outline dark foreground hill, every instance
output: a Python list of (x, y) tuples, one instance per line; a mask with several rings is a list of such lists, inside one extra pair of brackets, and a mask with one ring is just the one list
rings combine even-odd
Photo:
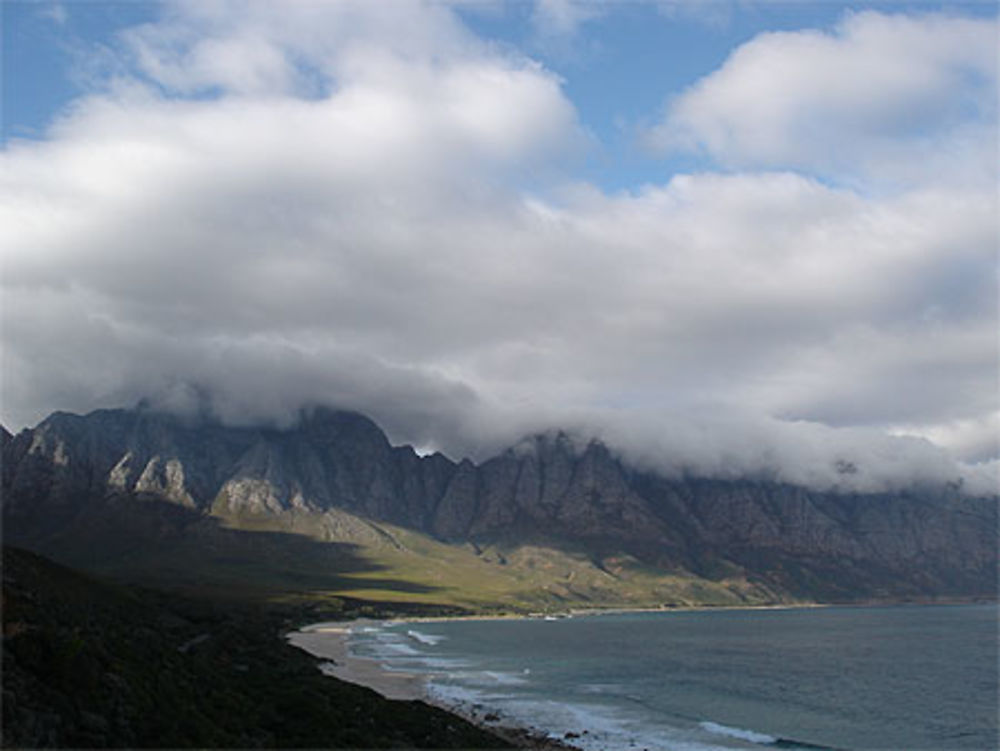
[(224, 607), (155, 592), (105, 584), (19, 549), (3, 549), (3, 746), (73, 748), (508, 748), (504, 742), (454, 716), (420, 702), (389, 701), (368, 690), (320, 674), (315, 659), (286, 644), (281, 637), (295, 613), (285, 608), (242, 607), (228, 601)]
[(354, 413), (316, 409), (291, 428), (230, 427), (206, 419), (187, 420), (141, 409), (99, 411), (83, 416), (59, 413), (3, 442), (4, 539), (87, 569), (165, 586), (347, 594), (368, 598), (527, 609), (591, 605), (755, 604), (769, 602), (994, 597), (997, 589), (997, 498), (970, 498), (955, 487), (917, 488), (891, 493), (823, 492), (761, 479), (668, 478), (627, 465), (600, 441), (578, 442), (560, 433), (535, 436), (482, 464), (417, 454), (410, 446), (393, 447), (373, 421)]

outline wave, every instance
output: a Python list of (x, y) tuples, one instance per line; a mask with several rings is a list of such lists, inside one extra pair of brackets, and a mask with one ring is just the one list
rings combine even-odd
[(423, 645), (433, 646), (443, 641), (446, 637), (438, 635), (427, 634), (414, 630), (408, 630), (407, 635), (412, 639)]
[(420, 655), (419, 651), (404, 643), (389, 642), (385, 642), (377, 645), (372, 651), (381, 658), (388, 659), (399, 656), (412, 657), (416, 657)]
[(545, 732), (549, 738), (567, 741), (583, 751), (616, 751), (620, 749), (647, 749), (651, 751), (732, 751), (732, 747), (720, 742), (708, 742), (694, 730), (649, 723), (630, 712), (603, 705), (568, 701), (516, 698), (503, 702), (490, 704), (490, 697), (482, 697), (485, 704), (495, 710), (503, 721)]
[(515, 698), (513, 694), (492, 692), (482, 689), (446, 683), (439, 683), (432, 681), (426, 685), (427, 694), (431, 700), (443, 706), (451, 707), (462, 713), (467, 713), (471, 710), (477, 708), (482, 709), (488, 706), (491, 710), (502, 704)]
[(778, 742), (779, 738), (762, 733), (750, 730), (723, 725), (712, 721), (703, 721), (698, 724), (702, 729), (715, 734), (764, 745), (772, 745)]
[(508, 686), (520, 686), (530, 682), (522, 675), (503, 671), (479, 670), (465, 670), (452, 673), (449, 677), (454, 681), (463, 683), (468, 686), (481, 687)]
[(839, 751), (836, 748), (782, 737), (777, 737), (755, 731), (733, 727), (710, 721), (703, 721), (698, 724), (702, 729), (714, 734), (728, 737), (760, 745), (765, 745), (789, 751)]
[(332, 661), (324, 661), (319, 664), (319, 670), (325, 675), (333, 677), (336, 677), (340, 666)]
[(439, 672), (444, 670), (451, 671), (455, 671), (472, 667), (472, 663), (458, 658), (434, 657), (424, 657), (412, 661), (416, 664), (406, 668), (411, 671), (416, 667), (423, 667), (435, 672)]
[[(499, 671), (463, 658), (446, 657), (433, 647), (446, 640), (446, 636), (406, 628), (401, 624), (397, 630), (372, 629), (363, 636), (364, 651), (383, 662), (385, 668), (427, 674), (427, 696), (435, 703), (481, 719), (490, 715), (499, 723), (529, 728), (558, 740), (567, 740), (584, 751), (605, 751), (622, 748), (648, 749), (654, 751), (729, 751), (752, 744), (777, 749), (816, 749), (820, 748), (754, 731), (690, 717), (672, 725), (661, 716), (654, 724), (649, 721), (647, 702), (633, 695), (620, 683), (599, 682), (576, 687), (580, 693), (596, 698), (597, 702), (553, 699), (542, 695), (530, 668)], [(625, 706), (610, 706), (600, 699), (612, 697), (616, 705), (624, 702), (640, 711), (636, 712)]]
[(416, 649), (401, 635), (375, 628), (366, 628), (358, 631), (350, 643), (352, 653), (362, 657), (366, 657), (382, 661), (391, 662), (395, 660), (412, 659), (420, 657), (422, 653)]
[(428, 694), (433, 702), (490, 724), (521, 727), (559, 741), (568, 741), (583, 751), (609, 751), (621, 749), (647, 749), (651, 751), (733, 751), (734, 747), (722, 741), (712, 742), (703, 737), (695, 730), (651, 725), (628, 713), (598, 704), (531, 698), (515, 688), (512, 693), (504, 692), (501, 685), (485, 686), (490, 677), (511, 676), (491, 671), (452, 674), (442, 681), (431, 680), (427, 686)]
[(410, 630), (404, 633), (386, 630), (382, 627), (366, 627), (355, 631), (357, 638), (352, 641), (352, 652), (360, 657), (365, 657), (379, 661), (386, 670), (403, 672), (452, 673), (458, 670), (471, 668), (472, 663), (461, 658), (427, 654), (420, 647), (436, 644), (447, 637)]

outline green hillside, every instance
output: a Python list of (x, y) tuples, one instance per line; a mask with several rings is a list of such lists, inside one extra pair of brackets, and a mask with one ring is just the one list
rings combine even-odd
[(446, 544), (415, 531), (355, 517), (343, 511), (321, 514), (246, 515), (225, 519), (229, 528), (252, 533), (285, 532), (314, 539), (319, 546), (337, 546), (339, 534), (350, 540), (354, 571), (325, 572), (314, 565), (298, 579), (285, 568), (285, 578), (271, 576), (271, 586), (310, 598), (340, 597), (458, 607), (474, 610), (531, 611), (563, 610), (569, 607), (638, 607), (763, 604), (780, 601), (780, 595), (761, 585), (751, 584), (736, 571), (712, 581), (680, 570), (669, 573), (642, 565), (637, 559), (622, 552), (598, 559), (571, 545), (558, 546), (549, 541), (536, 544)]

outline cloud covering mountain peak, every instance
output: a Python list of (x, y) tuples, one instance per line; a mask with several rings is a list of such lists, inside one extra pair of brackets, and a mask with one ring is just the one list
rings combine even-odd
[[(124, 29), (101, 57), (96, 84), (67, 106), (42, 139), (10, 141), (0, 157), (3, 248), (3, 411), (13, 427), (35, 422), (49, 411), (129, 403), (149, 394), (183, 400), (190, 383), (211, 392), (218, 413), (229, 421), (285, 420), (305, 403), (330, 403), (371, 414), (399, 440), (465, 454), (488, 453), (535, 429), (581, 426), (653, 461), (722, 472), (767, 469), (819, 484), (844, 480), (837, 460), (862, 466), (854, 483), (975, 474), (987, 486), (996, 475), (958, 463), (997, 457), (996, 191), (983, 171), (996, 164), (995, 68), (983, 62), (996, 36), (996, 19), (870, 12), (846, 15), (836, 27), (758, 34), (682, 92), (674, 92), (653, 143), (702, 151), (710, 162), (621, 192), (583, 181), (578, 166), (599, 146), (562, 75), (515, 46), (479, 35), (458, 6), (442, 3), (331, 3), (177, 2), (151, 22)], [(870, 77), (856, 74), (866, 60), (878, 68)]]

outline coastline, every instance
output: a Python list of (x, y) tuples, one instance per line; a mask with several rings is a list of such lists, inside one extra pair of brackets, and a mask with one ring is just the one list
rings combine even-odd
[(324, 660), (319, 667), (322, 672), (343, 681), (368, 687), (389, 700), (426, 700), (426, 679), (415, 674), (385, 670), (378, 661), (352, 655), (349, 648), (349, 640), (352, 627), (366, 622), (359, 620), (340, 623), (324, 623), (308, 626), (286, 635), (286, 640), (292, 645)]
[[(407, 701), (419, 701), (452, 714), (510, 743), (516, 748), (579, 751), (600, 742), (606, 729), (599, 721), (595, 724), (585, 720), (556, 732), (532, 726), (533, 720), (506, 714), (495, 707), (474, 702), (478, 700), (438, 693), (434, 682), (447, 674), (446, 670), (429, 673), (409, 673), (387, 668), (379, 659), (351, 654), (350, 644), (351, 632), (368, 627), (454, 621), (475, 621), (554, 620), (560, 617), (591, 616), (599, 614), (689, 612), (761, 610), (809, 610), (833, 607), (914, 607), (965, 605), (998, 605), (994, 602), (937, 602), (901, 602), (851, 603), (847, 605), (825, 604), (798, 604), (740, 607), (690, 607), (678, 608), (576, 609), (559, 614), (480, 614), (460, 616), (369, 619), (311, 624), (285, 635), (288, 642), (316, 657), (330, 661), (319, 666), (325, 674), (372, 689), (386, 698)], [(707, 731), (724, 736), (757, 731), (713, 721), (715, 716), (709, 715)], [(783, 736), (775, 736), (781, 744), (791, 743), (804, 747), (800, 741), (789, 741)]]
[[(541, 751), (579, 751), (578, 747), (533, 728), (527, 728), (506, 724), (503, 719), (489, 711), (441, 701), (432, 696), (426, 688), (430, 676), (388, 670), (377, 660), (353, 655), (350, 650), (350, 638), (352, 629), (367, 623), (384, 623), (380, 621), (360, 619), (347, 622), (318, 623), (310, 625), (284, 635), (288, 643), (324, 661), (318, 667), (326, 675), (371, 689), (386, 699), (404, 701), (420, 701), (455, 715), (519, 748)], [(415, 622), (419, 619), (404, 619), (393, 623)]]
[[(555, 619), (601, 615), (617, 615), (659, 613), (754, 611), (778, 611), (835, 608), (906, 607), (914, 606), (921, 607), (964, 605), (1000, 605), (1000, 596), (989, 597), (977, 596), (893, 598), (876, 598), (838, 602), (821, 602), (809, 601), (762, 604), (710, 605), (681, 605), (636, 607), (624, 606), (573, 608), (558, 611), (477, 613), (462, 615), (407, 616), (398, 618), (370, 620), (371, 622), (418, 623), (461, 621)], [(344, 625), (361, 622), (361, 620), (347, 621)]]

